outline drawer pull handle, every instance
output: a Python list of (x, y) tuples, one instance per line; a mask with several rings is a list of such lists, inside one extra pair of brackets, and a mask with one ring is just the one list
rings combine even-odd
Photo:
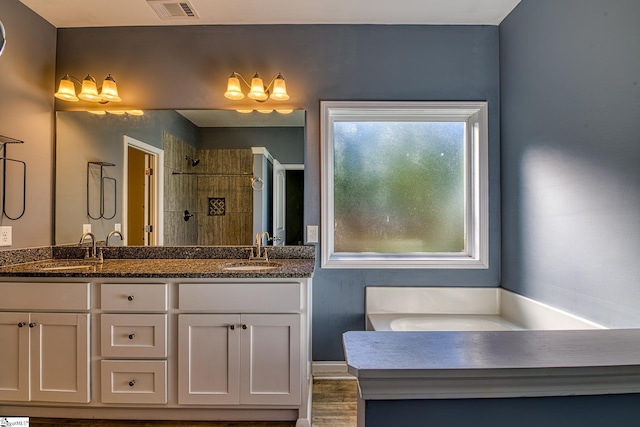
[(231, 325), (229, 326), (230, 330), (235, 330), (235, 325)]
[(127, 297), (128, 301), (132, 301), (134, 300), (134, 296), (132, 295), (130, 295)]
[(243, 324), (242, 327), (243, 330), (246, 330), (247, 329), (247, 325), (245, 324)]
[(134, 339), (135, 337), (135, 333), (131, 333), (133, 334), (129, 334), (128, 337), (130, 340)]
[(28, 326), (31, 328), (33, 328), (37, 326), (37, 323), (36, 322), (32, 322), (31, 324), (30, 322)]
[(24, 327), (24, 326), (28, 324), (25, 322), (19, 322), (17, 326), (20, 328)]
[(129, 381), (129, 386), (132, 387), (135, 385), (136, 381), (137, 380), (133, 379)]

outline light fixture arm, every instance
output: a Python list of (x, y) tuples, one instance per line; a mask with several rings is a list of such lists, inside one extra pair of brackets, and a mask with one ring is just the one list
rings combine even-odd
[[(264, 92), (267, 97), (264, 99), (253, 99), (257, 102), (263, 103), (269, 100), (270, 98), (270, 93), (269, 89), (272, 84), (277, 76), (277, 73), (272, 79), (268, 86), (264, 86), (263, 84)], [(239, 73), (233, 72), (234, 77), (239, 77), (242, 82), (250, 89), (252, 88), (251, 84), (246, 81)], [(255, 76), (259, 76), (259, 75), (256, 71)]]
[(251, 88), (251, 86), (240, 74), (236, 72), (232, 72), (232, 77), (234, 77), (238, 78), (249, 88)]

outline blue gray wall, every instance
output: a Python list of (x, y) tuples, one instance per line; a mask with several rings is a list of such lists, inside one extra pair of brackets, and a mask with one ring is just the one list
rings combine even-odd
[(502, 287), (559, 307), (612, 327), (638, 326), (640, 318), (640, 166), (640, 2), (636, 0), (524, 0), (500, 26), (502, 128), (501, 132), (503, 253)]
[[(281, 71), (286, 79), (290, 100), (280, 105), (271, 100), (269, 108), (304, 108), (307, 112), (305, 156), (305, 224), (320, 224), (320, 141), (319, 100), (457, 100), (488, 101), (490, 118), (490, 269), (483, 270), (317, 270), (314, 278), (313, 307), (313, 360), (343, 360), (341, 334), (346, 331), (364, 329), (364, 288), (369, 285), (462, 286), (498, 286), (500, 273), (499, 178), (499, 51), (498, 28), (494, 26), (387, 26), (277, 25), (273, 26), (215, 26), (58, 29), (57, 74), (81, 75), (90, 72), (97, 77), (112, 73), (116, 79), (124, 104), (137, 108), (255, 108), (257, 104), (247, 98), (241, 102), (233, 102), (223, 97), (228, 76), (233, 70), (250, 77), (257, 69), (265, 78)], [(56, 109), (70, 109), (79, 107), (57, 100)]]
[[(0, 134), (24, 141), (24, 145), (7, 145), (6, 156), (27, 162), (26, 210), (22, 218), (12, 221), (0, 215), (0, 225), (13, 227), (13, 246), (8, 249), (51, 245), (53, 187), (52, 181), (54, 126), (53, 96), (56, 55), (56, 29), (17, 0), (0, 0), (0, 18), (7, 32), (7, 43), (0, 60)], [(6, 184), (7, 194), (7, 213), (14, 217), (20, 213), (22, 206), (22, 168), (8, 168)], [(0, 157), (4, 154), (0, 149)]]
[(304, 146), (305, 136), (303, 127), (218, 127), (214, 128), (199, 128), (199, 149), (212, 149), (265, 147), (273, 157), (283, 164), (304, 164)]
[(621, 395), (542, 397), (515, 398), (471, 399), (394, 400), (396, 401), (374, 400), (367, 401), (365, 405), (366, 427), (387, 427), (391, 426), (414, 427), (436, 426), (441, 427), (466, 427), (470, 426), (487, 427), (538, 427), (542, 426), (559, 427), (636, 427), (640, 425), (639, 394)]

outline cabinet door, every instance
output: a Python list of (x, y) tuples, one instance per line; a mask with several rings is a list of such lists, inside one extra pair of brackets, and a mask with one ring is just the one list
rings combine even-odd
[(179, 348), (178, 359), (178, 403), (183, 404), (239, 404), (239, 383), (240, 315), (196, 314), (181, 314), (179, 318), (178, 344)]
[(0, 400), (7, 401), (29, 401), (29, 396), (29, 313), (0, 313)]
[(245, 404), (260, 404), (299, 405), (301, 401), (301, 365), (300, 314), (257, 314), (255, 315), (242, 315), (241, 354), (241, 394), (240, 403)]
[(89, 345), (89, 314), (49, 313), (31, 313), (30, 326), (31, 371), (32, 375), (31, 400), (49, 402), (89, 402), (89, 360), (90, 356)]

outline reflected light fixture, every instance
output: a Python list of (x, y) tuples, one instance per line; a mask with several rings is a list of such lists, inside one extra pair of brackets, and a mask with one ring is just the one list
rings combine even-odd
[[(119, 96), (115, 80), (110, 74), (105, 78), (99, 93), (95, 79), (89, 73), (82, 82), (76, 77), (66, 74), (60, 81), (58, 89), (54, 96), (59, 99), (72, 102), (76, 102), (80, 100), (105, 104), (109, 102), (120, 102), (121, 98)], [(77, 95), (74, 83), (78, 83), (81, 87), (81, 92)]]
[(131, 110), (86, 110), (90, 114), (102, 116), (108, 114), (117, 115), (119, 116), (127, 114), (133, 116), (143, 116), (145, 111), (137, 109), (133, 109)]
[(286, 83), (281, 73), (276, 74), (271, 80), (269, 84), (265, 86), (262, 79), (257, 72), (255, 74), (251, 80), (251, 85), (239, 74), (234, 71), (228, 79), (227, 89), (223, 96), (232, 100), (242, 100), (245, 96), (242, 90), (241, 84), (244, 83), (249, 89), (247, 96), (251, 99), (260, 102), (264, 102), (270, 99), (285, 101), (290, 99), (286, 89)]

